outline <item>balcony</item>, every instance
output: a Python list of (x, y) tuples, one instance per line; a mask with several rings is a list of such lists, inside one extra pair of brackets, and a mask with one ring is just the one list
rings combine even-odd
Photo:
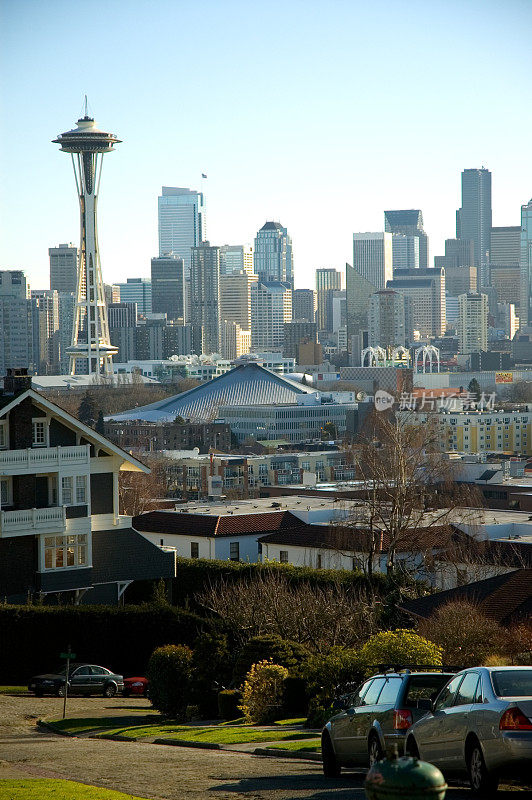
[(39, 533), (60, 533), (66, 530), (67, 521), (66, 518), (65, 507), (36, 508), (8, 511), (0, 511), (0, 536), (15, 535), (25, 534), (31, 531)]
[(77, 446), (67, 446), (31, 448), (16, 450), (0, 450), (0, 473), (6, 475), (11, 474), (32, 473), (38, 471), (53, 471), (62, 466), (90, 464), (90, 445), (79, 445)]

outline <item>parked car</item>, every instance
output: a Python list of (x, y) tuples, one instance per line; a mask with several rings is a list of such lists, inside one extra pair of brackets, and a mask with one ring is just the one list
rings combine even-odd
[[(114, 673), (107, 668), (92, 664), (72, 663), (69, 668), (68, 685), (68, 692), (74, 694), (82, 694), (87, 696), (97, 693), (101, 694), (105, 697), (112, 697), (123, 689), (123, 676)], [(38, 696), (46, 694), (54, 694), (58, 696), (64, 696), (66, 666), (56, 672), (34, 676), (30, 680), (28, 688)]]
[(122, 692), (123, 696), (127, 697), (131, 695), (135, 695), (148, 696), (149, 690), (149, 683), (146, 677), (132, 677), (128, 678), (124, 678), (124, 684)]
[(331, 777), (339, 776), (342, 767), (367, 766), (382, 758), (388, 746), (396, 742), (402, 753), (406, 731), (414, 722), (427, 713), (427, 708), (453, 674), (438, 672), (412, 672), (405, 670), (374, 675), (351, 693), (341, 698), (342, 711), (331, 718), (322, 731), (322, 754), (324, 775)]
[(427, 715), (413, 724), (407, 733), (404, 752), (430, 762), (449, 775), (468, 775), (473, 792), (483, 797), (497, 789), (499, 779), (505, 775), (532, 781), (532, 667), (480, 667), (461, 671), (442, 689)]

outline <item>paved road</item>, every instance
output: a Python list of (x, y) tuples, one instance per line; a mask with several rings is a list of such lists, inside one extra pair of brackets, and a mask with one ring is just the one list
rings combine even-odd
[[(140, 743), (127, 743), (80, 738), (67, 738), (39, 731), (35, 726), (36, 718), (60, 716), (60, 701), (54, 698), (12, 697), (0, 696), (0, 777), (60, 777), (119, 790), (155, 800), (255, 800), (361, 800), (365, 798), (362, 775), (353, 773), (340, 780), (326, 780), (321, 774), (319, 764), (285, 759), (273, 759), (232, 752), (208, 751)], [(144, 713), (149, 708), (145, 700), (135, 700), (72, 699), (69, 716), (117, 715)], [(454, 786), (447, 792), (447, 800), (471, 800), (469, 790)], [(499, 792), (498, 800), (517, 797), (513, 792)]]

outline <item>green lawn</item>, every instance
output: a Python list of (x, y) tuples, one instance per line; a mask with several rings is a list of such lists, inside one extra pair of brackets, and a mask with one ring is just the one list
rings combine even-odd
[(0, 780), (0, 800), (143, 800), (132, 795), (100, 788), (65, 780), (41, 779), (31, 779), (29, 780)]
[(218, 726), (198, 727), (174, 725), (162, 725), (135, 726), (124, 728), (117, 728), (106, 730), (104, 735), (111, 734), (120, 735), (129, 738), (143, 738), (147, 737), (180, 739), (193, 742), (225, 745), (279, 741), (304, 740), (315, 737), (314, 733), (300, 731), (289, 733), (282, 730), (265, 730), (249, 726), (236, 727), (230, 728)]
[(295, 751), (321, 752), (321, 744), (320, 739), (316, 738), (302, 742), (294, 741), (277, 743), (271, 745), (271, 749), (281, 749)]
[(15, 694), (17, 695), (29, 693), (28, 692), (27, 686), (0, 686), (0, 695), (11, 695)]

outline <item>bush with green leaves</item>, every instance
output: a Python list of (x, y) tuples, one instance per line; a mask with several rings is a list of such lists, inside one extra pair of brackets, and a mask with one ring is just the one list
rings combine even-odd
[(221, 688), (230, 684), (233, 664), (226, 635), (216, 632), (202, 633), (194, 642), (193, 669), (191, 683), (191, 702), (198, 704), (202, 717), (210, 719), (216, 717), (218, 712), (218, 693)]
[(288, 670), (284, 667), (266, 660), (252, 665), (247, 675), (242, 688), (242, 701), (240, 708), (247, 721), (257, 723), (268, 723), (282, 716), (282, 708), (284, 685), (284, 681), (288, 676)]
[(266, 660), (287, 667), (290, 677), (300, 677), (302, 666), (310, 656), (309, 650), (302, 644), (272, 634), (253, 637), (246, 642), (238, 654), (234, 669), (233, 677), (235, 684), (241, 684), (253, 664)]
[(181, 645), (167, 645), (156, 649), (152, 654), (148, 664), (147, 676), (150, 686), (150, 699), (153, 707), (166, 716), (178, 719), (184, 718), (189, 699), (193, 665), (193, 651), (188, 647)]
[(241, 717), (240, 704), (242, 700), (242, 694), (240, 690), (232, 689), (226, 689), (219, 692), (218, 697), (218, 716), (225, 720), (233, 720)]
[(341, 693), (347, 685), (360, 683), (363, 677), (358, 651), (351, 648), (344, 649), (339, 647), (334, 647), (325, 655), (312, 655), (304, 665), (302, 671), (303, 676), (307, 684), (307, 692), (310, 698), (307, 715), (307, 727), (321, 727), (333, 714), (332, 703), (336, 694)]
[(400, 667), (432, 665), (436, 667), (442, 665), (442, 648), (438, 645), (409, 629), (398, 629), (394, 631), (382, 631), (372, 636), (364, 645), (359, 652), (358, 656), (360, 666), (366, 676), (386, 667), (393, 666)]

